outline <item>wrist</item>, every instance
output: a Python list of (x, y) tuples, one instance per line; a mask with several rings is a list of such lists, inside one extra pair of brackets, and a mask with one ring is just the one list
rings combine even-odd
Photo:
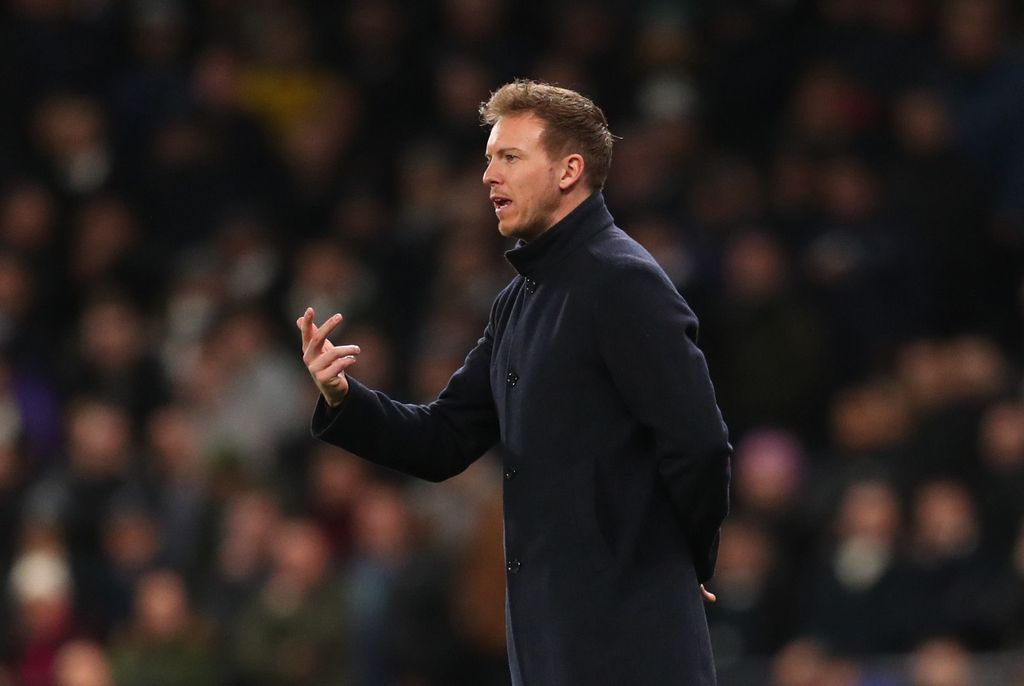
[(348, 395), (348, 389), (335, 388), (321, 389), (321, 395), (326, 406), (332, 410), (337, 410), (342, 406)]

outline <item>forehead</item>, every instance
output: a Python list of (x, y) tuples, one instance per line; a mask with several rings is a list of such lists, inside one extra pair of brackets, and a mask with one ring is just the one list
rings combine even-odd
[(521, 150), (529, 150), (541, 147), (541, 138), (544, 132), (544, 121), (532, 113), (501, 116), (492, 127), (487, 143), (487, 152), (491, 154), (498, 150), (508, 148), (517, 148)]

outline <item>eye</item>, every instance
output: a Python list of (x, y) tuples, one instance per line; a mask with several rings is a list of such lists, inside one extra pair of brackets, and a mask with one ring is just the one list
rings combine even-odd
[(519, 156), (511, 153), (506, 153), (505, 156), (505, 161), (509, 163), (511, 163), (519, 159)]

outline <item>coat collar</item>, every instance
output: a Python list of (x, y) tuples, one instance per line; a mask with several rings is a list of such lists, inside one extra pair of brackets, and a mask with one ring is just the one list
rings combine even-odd
[(540, 279), (545, 271), (557, 264), (596, 233), (612, 225), (614, 221), (606, 206), (603, 195), (600, 191), (595, 191), (555, 225), (530, 242), (519, 240), (516, 247), (506, 252), (505, 257), (518, 273), (534, 281)]

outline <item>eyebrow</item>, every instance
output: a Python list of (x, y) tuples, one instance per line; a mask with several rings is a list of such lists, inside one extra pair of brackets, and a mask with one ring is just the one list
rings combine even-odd
[[(524, 152), (520, 149), (515, 147), (506, 147), (498, 150), (494, 153), (497, 157), (510, 152), (514, 152), (522, 154)], [(489, 159), (491, 156), (490, 154), (485, 152), (484, 157)]]

